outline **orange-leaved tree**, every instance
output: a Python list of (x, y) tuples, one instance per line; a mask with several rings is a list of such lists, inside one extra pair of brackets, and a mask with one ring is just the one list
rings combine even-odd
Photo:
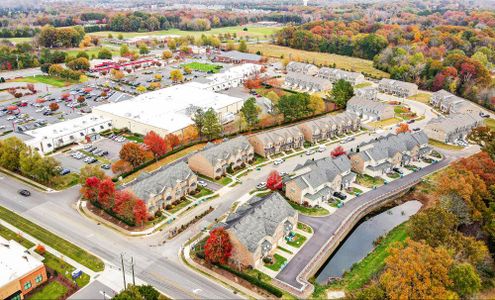
[(232, 246), (228, 232), (222, 227), (218, 227), (211, 231), (210, 235), (205, 244), (205, 257), (207, 261), (211, 263), (215, 263), (226, 264), (229, 258), (232, 254)]

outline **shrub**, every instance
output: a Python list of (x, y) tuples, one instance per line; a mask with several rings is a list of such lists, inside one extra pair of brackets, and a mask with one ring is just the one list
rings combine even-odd
[(222, 269), (226, 270), (247, 281), (250, 283), (255, 285), (269, 292), (279, 298), (281, 298), (283, 295), (282, 291), (281, 291), (277, 288), (269, 284), (264, 282), (257, 278), (236, 270), (224, 265), (216, 265)]
[(38, 244), (35, 249), (35, 253), (36, 252), (41, 255), (44, 255), (46, 251), (45, 247), (43, 245), (39, 244)]

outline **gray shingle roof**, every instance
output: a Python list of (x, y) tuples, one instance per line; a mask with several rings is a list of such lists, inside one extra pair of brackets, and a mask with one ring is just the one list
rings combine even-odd
[(304, 63), (293, 61), (292, 61), (287, 64), (286, 69), (289, 72), (293, 72), (306, 74), (312, 69), (317, 68), (317, 67), (311, 64)]
[(420, 131), (413, 133), (409, 132), (397, 134), (391, 134), (377, 138), (377, 139), (358, 145), (362, 152), (351, 154), (352, 155), (359, 155), (366, 161), (372, 160), (378, 161), (383, 159), (390, 158), (399, 152), (402, 153), (412, 150), (416, 146), (420, 147), (428, 143), (428, 138), (424, 132)]
[(260, 61), (262, 57), (259, 55), (255, 54), (245, 53), (237, 51), (233, 50), (235, 51), (229, 51), (221, 53), (220, 56), (228, 57), (228, 58), (236, 60), (245, 60), (256, 61)]
[(226, 221), (226, 228), (231, 231), (250, 252), (255, 252), (259, 245), (265, 237), (274, 235), (276, 229), (283, 221), (289, 217), (293, 217), (298, 214), (279, 193), (273, 193), (263, 198), (255, 198), (238, 208), (235, 214), (231, 215)]
[(225, 141), (219, 144), (214, 144), (210, 143), (201, 151), (197, 155), (202, 155), (209, 161), (214, 165), (217, 161), (227, 159), (232, 155), (238, 152), (238, 151), (242, 151), (246, 150), (251, 147), (251, 145), (245, 136), (241, 136)]
[(297, 165), (295, 171), (308, 166), (311, 170), (307, 173), (300, 175), (294, 179), (296, 184), (303, 189), (309, 186), (316, 188), (321, 185), (325, 183), (333, 181), (335, 177), (344, 173), (350, 172), (351, 168), (351, 163), (346, 155), (342, 155), (338, 157), (333, 159), (329, 157), (324, 158), (314, 161), (310, 160), (306, 161), (303, 165)]
[(276, 143), (281, 140), (284, 140), (289, 139), (295, 137), (302, 137), (302, 133), (300, 129), (296, 126), (292, 126), (290, 127), (286, 127), (258, 134), (256, 136), (266, 144), (271, 142), (272, 143)]
[(379, 115), (388, 107), (390, 107), (390, 105), (385, 103), (380, 102), (369, 99), (363, 96), (353, 96), (347, 103), (347, 110), (352, 111), (367, 112), (371, 112), (376, 114)]

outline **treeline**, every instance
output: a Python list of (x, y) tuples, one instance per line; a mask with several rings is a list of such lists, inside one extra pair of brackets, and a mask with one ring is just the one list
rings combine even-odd
[(25, 27), (21, 27), (23, 28), (2, 28), (0, 31), (0, 38), (25, 37), (32, 37), (36, 35), (40, 30), (37, 28)]
[(0, 70), (7, 70), (37, 67), (41, 65), (37, 57), (34, 53), (31, 44), (27, 43), (20, 43), (13, 46), (8, 46), (6, 45), (0, 46)]
[(85, 31), (82, 26), (78, 26), (66, 28), (56, 28), (52, 26), (46, 25), (41, 30), (37, 36), (37, 42), (40, 46), (48, 48), (67, 47), (65, 48), (74, 47), (78, 47), (83, 39), (85, 35)]

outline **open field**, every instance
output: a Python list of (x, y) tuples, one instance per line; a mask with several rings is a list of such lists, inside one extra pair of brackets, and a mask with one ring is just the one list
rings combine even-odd
[(28, 42), (28, 43), (32, 41), (33, 39), (33, 37), (18, 37), (14, 38), (6, 38), (1, 40), (7, 40), (11, 42), (16, 44), (19, 43)]
[(0, 236), (6, 239), (7, 240), (14, 240), (23, 246), (27, 249), (31, 248), (31, 247), (35, 246), (35, 244), (28, 240), (24, 238), (20, 235), (1, 225), (0, 226)]
[(485, 119), (485, 125), (493, 130), (495, 130), (495, 119), (488, 118), (490, 119)]
[(398, 123), (402, 121), (401, 120), (397, 118), (393, 118), (377, 121), (371, 122), (367, 124), (366, 125), (371, 127), (377, 129), (393, 125)]
[(77, 81), (71, 81), (46, 75), (39, 75), (37, 76), (32, 76), (20, 78), (14, 80), (12, 80), (17, 82), (38, 83), (42, 83), (50, 85), (57, 87), (63, 87), (68, 86), (74, 83), (77, 83)]
[(94, 57), (96, 58), (98, 54), (98, 52), (102, 49), (100, 48), (105, 48), (109, 49), (112, 53), (113, 56), (120, 56), (120, 52), (113, 49), (114, 48), (108, 47), (91, 47), (87, 48), (82, 48), (78, 49), (78, 48), (71, 49), (64, 51), (66, 52), (68, 56), (72, 56), (75, 57), (80, 51), (84, 51), (85, 52), (89, 55), (90, 59)]
[(432, 146), (447, 150), (453, 150), (458, 151), (463, 149), (464, 148), (460, 146), (447, 144), (433, 139), (429, 139), (429, 144)]
[(287, 47), (280, 46), (269, 44), (250, 44), (248, 47), (249, 51), (255, 53), (259, 51), (265, 56), (277, 58), (283, 57), (293, 59), (297, 59), (318, 65), (329, 65), (335, 63), (337, 68), (352, 71), (370, 74), (374, 77), (380, 78), (389, 77), (388, 73), (379, 70), (373, 67), (373, 61), (352, 57), (326, 53), (313, 52), (294, 49)]
[(86, 251), (73, 244), (54, 234), (13, 212), (1, 206), (0, 207), (0, 218), (5, 221), (18, 228), (20, 228), (25, 232), (29, 232), (29, 234), (40, 241), (83, 265), (96, 272), (103, 271), (104, 267), (103, 261)]
[(428, 104), (431, 98), (431, 94), (423, 93), (418, 93), (418, 94), (411, 96), (406, 99), (408, 99), (416, 101), (423, 103)]
[(187, 67), (193, 70), (210, 73), (218, 73), (222, 67), (223, 66), (205, 63), (196, 62), (192, 62), (187, 64), (182, 65), (183, 68)]

